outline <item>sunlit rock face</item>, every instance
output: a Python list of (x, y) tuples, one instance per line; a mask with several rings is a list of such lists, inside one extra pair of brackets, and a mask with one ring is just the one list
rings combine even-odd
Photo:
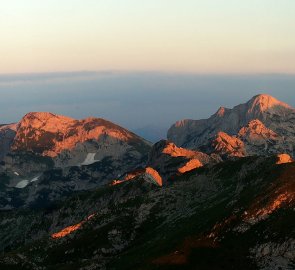
[(270, 129), (267, 128), (260, 120), (256, 119), (251, 121), (244, 127), (242, 128), (241, 129), (238, 134), (238, 137), (252, 144), (264, 144), (266, 140), (277, 141), (280, 139), (280, 136), (276, 133)]
[(188, 159), (198, 159), (205, 164), (209, 163), (211, 161), (211, 157), (208, 155), (202, 152), (178, 147), (173, 143), (169, 141), (165, 141), (163, 140), (154, 146), (154, 154), (152, 149), (152, 153), (149, 157), (154, 158), (158, 155), (167, 155), (173, 158), (182, 157)]
[(249, 222), (250, 223), (256, 223), (260, 220), (266, 219), (268, 216), (280, 208), (285, 204), (287, 205), (291, 203), (294, 198), (294, 192), (286, 192), (282, 194), (281, 194), (274, 198), (265, 206), (261, 208), (255, 209), (247, 212), (247, 215), (245, 215), (245, 221)]
[(251, 121), (244, 127), (238, 133), (237, 137), (245, 143), (245, 147), (248, 155), (270, 154), (274, 154), (287, 151), (288, 148), (291, 148), (290, 151), (291, 152), (294, 146), (293, 142), (291, 137), (288, 143), (283, 136), (268, 128), (259, 120), (256, 119)]
[(121, 184), (128, 181), (134, 180), (141, 176), (145, 173), (145, 169), (138, 169), (127, 173), (120, 179), (116, 179), (111, 182), (111, 184), (112, 186)]
[(12, 146), (12, 150), (17, 151), (30, 151), (44, 155), (53, 157), (62, 151), (62, 146), (65, 149), (74, 147), (74, 142), (68, 139), (74, 136), (73, 132), (68, 134), (71, 136), (66, 136), (66, 134), (69, 130), (70, 127), (74, 125), (75, 120), (67, 117), (56, 115), (51, 113), (43, 112), (32, 112), (24, 116), (18, 125), (17, 132)]
[(91, 140), (98, 140), (101, 138), (108, 136), (116, 140), (124, 142), (134, 139), (135, 140), (139, 138), (130, 132), (106, 120), (98, 118), (89, 118), (81, 120), (75, 120), (70, 118), (49, 113), (29, 113), (20, 121), (12, 147), (13, 150), (22, 150), (36, 152), (48, 156), (55, 157), (63, 151), (72, 149), (79, 143)]
[(125, 174), (122, 178), (113, 180), (112, 185), (117, 185), (123, 183), (127, 181), (139, 179), (143, 178), (147, 181), (151, 182), (157, 185), (161, 186), (166, 184), (176, 176), (180, 175), (198, 168), (202, 167), (206, 165), (210, 166), (222, 160), (218, 155), (208, 155), (201, 152), (191, 150), (182, 148), (177, 146), (171, 142), (164, 140), (162, 140), (157, 143), (153, 145), (151, 152), (150, 150), (149, 158), (147, 164), (145, 168), (134, 170)]
[(277, 155), (277, 160), (276, 164), (282, 164), (294, 162), (294, 161), (291, 157), (290, 155), (286, 154), (281, 154)]
[(140, 159), (143, 151), (149, 148), (149, 143), (127, 130), (101, 118), (89, 118), (81, 120), (76, 120), (71, 118), (44, 112), (38, 112), (25, 115), (18, 125), (15, 137), (11, 149), (15, 152), (21, 152), (26, 151), (35, 153), (43, 156), (47, 156), (54, 158), (57, 166), (84, 165), (88, 165), (100, 160), (106, 156), (113, 156), (116, 158), (120, 157), (128, 152), (136, 157)]
[(149, 159), (148, 164), (152, 164), (156, 165), (156, 164), (166, 160), (170, 160), (174, 158), (178, 158), (179, 160), (182, 158), (187, 160), (192, 159), (198, 159), (204, 164), (206, 164), (214, 160), (213, 159), (213, 158), (206, 154), (199, 151), (195, 151), (188, 149), (178, 147), (173, 143), (170, 141), (162, 140), (160, 141), (154, 145), (149, 155)]
[(144, 178), (146, 181), (150, 181), (155, 184), (159, 186), (162, 186), (163, 185), (163, 181), (162, 178), (158, 172), (154, 169), (150, 167), (148, 167), (145, 169), (145, 173)]
[(18, 124), (0, 126), (0, 173), (1, 196), (0, 209), (17, 208), (17, 207), (37, 205), (39, 200), (44, 204), (50, 204), (52, 201), (65, 198), (67, 194), (95, 188), (106, 184), (129, 171), (146, 166), (151, 144), (133, 133), (104, 119), (96, 118), (89, 118), (81, 120), (77, 120), (64, 116), (41, 112), (35, 112), (26, 114)]
[(190, 160), (183, 166), (179, 168), (178, 167), (178, 172), (182, 174), (193, 170), (197, 168), (199, 168), (203, 166), (203, 164), (197, 159), (192, 159)]
[(68, 226), (69, 227), (64, 228), (61, 230), (51, 235), (52, 238), (55, 239), (63, 238), (73, 233), (81, 228), (83, 224), (87, 222), (92, 219), (95, 215), (96, 214), (92, 214), (89, 216), (84, 220), (76, 224)]
[(238, 157), (242, 157), (246, 156), (246, 152), (244, 143), (238, 138), (229, 135), (223, 132), (219, 132), (214, 140), (212, 144), (214, 149), (214, 152), (219, 154), (222, 156)]
[(295, 152), (295, 109), (271, 96), (264, 94), (254, 96), (254, 97), (246, 103), (236, 106), (232, 109), (222, 107), (213, 115), (209, 119), (197, 120), (182, 120), (173, 125), (169, 130), (167, 137), (178, 146), (196, 150), (200, 149), (204, 152), (204, 146), (210, 146), (218, 133), (223, 132), (230, 136), (234, 136), (242, 141), (245, 145), (245, 149), (248, 155), (266, 155), (285, 152), (293, 156)]
[(219, 157), (215, 155), (208, 155), (199, 151), (195, 151), (178, 147), (173, 143), (169, 141), (163, 140), (154, 145), (149, 155), (148, 165), (156, 169), (160, 174), (164, 180), (164, 182), (171, 177), (179, 173), (183, 173), (190, 170), (209, 164), (213, 164), (220, 161)]
[(265, 127), (265, 125), (259, 120), (255, 119), (255, 120), (250, 121), (247, 125), (240, 130), (238, 134), (239, 137), (252, 143), (258, 142), (262, 140), (262, 141), (266, 139), (269, 140), (274, 140), (272, 141), (278, 140), (278, 136), (279, 137), (276, 133), (269, 129)]
[(136, 180), (141, 179), (145, 180), (145, 181), (161, 187), (163, 186), (163, 180), (160, 174), (154, 168), (150, 167), (147, 167), (143, 169), (136, 170), (132, 172), (127, 173), (122, 179), (118, 179), (114, 180), (111, 182), (111, 186), (113, 186), (121, 184), (128, 181)]

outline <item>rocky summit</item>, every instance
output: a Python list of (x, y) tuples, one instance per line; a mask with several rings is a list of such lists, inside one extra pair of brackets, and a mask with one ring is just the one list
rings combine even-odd
[(100, 160), (106, 156), (114, 156), (118, 157), (128, 152), (132, 155), (139, 156), (142, 149), (139, 148), (149, 147), (149, 143), (136, 135), (125, 129), (106, 120), (99, 118), (89, 118), (81, 120), (76, 120), (71, 118), (44, 112), (30, 113), (24, 116), (17, 126), (16, 134), (11, 145), (12, 152), (31, 152), (53, 158), (57, 167), (62, 167), (72, 165), (86, 165), (96, 160)]
[(216, 270), (228, 269), (259, 270), (295, 269), (295, 164), (294, 160), (295, 138), (295, 110), (288, 105), (268, 95), (257, 95), (246, 103), (229, 109), (223, 107), (207, 120), (181, 120), (170, 128), (167, 140), (162, 140), (152, 145), (142, 138), (120, 126), (100, 118), (90, 118), (79, 120), (46, 112), (28, 113), (16, 124), (0, 125), (0, 269), (53, 270), (77, 269), (86, 270), (181, 270), (185, 269)]
[(0, 202), (0, 208), (6, 209), (39, 203), (42, 197), (42, 205), (47, 201), (51, 201), (64, 196), (71, 192), (90, 189), (104, 184), (134, 168), (143, 167), (146, 163), (151, 146), (149, 142), (129, 131), (109, 121), (99, 118), (89, 118), (81, 120), (77, 120), (67, 117), (46, 112), (32, 112), (27, 114), (16, 124), (0, 126), (0, 145), (1, 155), (0, 174), (2, 179), (3, 187), (0, 191), (2, 198)]
[[(285, 103), (278, 100), (271, 96), (264, 94), (255, 96), (246, 103), (238, 105), (231, 109), (222, 107), (213, 115), (209, 119), (195, 120), (182, 120), (177, 122), (169, 129), (167, 137), (178, 146), (197, 150), (201, 150), (209, 153), (215, 150), (217, 144), (217, 151), (221, 149), (221, 154), (227, 153), (230, 156), (267, 155), (282, 153), (287, 153), (294, 157), (295, 155), (295, 109)], [(222, 144), (221, 141), (227, 141)]]

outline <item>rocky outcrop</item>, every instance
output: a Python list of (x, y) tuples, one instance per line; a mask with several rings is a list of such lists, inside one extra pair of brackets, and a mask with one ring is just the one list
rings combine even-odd
[(150, 153), (147, 165), (154, 168), (158, 171), (165, 181), (170, 178), (170, 177), (179, 173), (183, 173), (190, 170), (209, 164), (213, 164), (220, 161), (220, 158), (216, 155), (211, 156), (201, 152), (182, 148), (177, 146), (173, 143), (169, 141), (162, 140), (154, 145)]
[(281, 154), (277, 155), (277, 160), (276, 164), (282, 164), (294, 162), (294, 160), (289, 156), (291, 155), (285, 154)]
[(205, 165), (212, 165), (222, 160), (218, 155), (213, 154), (212, 156), (200, 152), (182, 148), (177, 146), (171, 142), (164, 140), (162, 140), (157, 143), (153, 145), (152, 149), (150, 152), (148, 161), (145, 168), (134, 170), (125, 174), (122, 178), (114, 180), (110, 185), (117, 185), (131, 180), (135, 180), (139, 178), (142, 178), (147, 181), (155, 184), (161, 186), (167, 184), (173, 177), (204, 166)]
[(179, 168), (178, 167), (178, 172), (182, 174), (193, 170), (204, 166), (198, 159), (192, 159), (190, 160), (183, 166)]
[(244, 142), (248, 155), (267, 154), (274, 154), (286, 151), (286, 149), (284, 141), (284, 137), (279, 135), (275, 132), (268, 128), (259, 120), (256, 119), (251, 121), (244, 127), (239, 131), (237, 137)]
[(148, 167), (145, 169), (144, 178), (145, 180), (154, 184), (159, 185), (157, 186), (162, 186), (163, 184), (163, 182), (162, 178), (158, 172), (154, 169), (150, 167)]
[(248, 142), (253, 144), (258, 143), (256, 144), (264, 143), (265, 140), (270, 140), (274, 141), (278, 140), (279, 135), (270, 129), (266, 128), (264, 124), (259, 120), (256, 119), (251, 121), (244, 127), (238, 132), (238, 137), (239, 137)]
[(226, 159), (230, 157), (244, 157), (250, 155), (270, 155), (286, 151), (284, 144), (284, 139), (276, 133), (266, 127), (261, 121), (256, 119), (249, 122), (245, 127), (241, 128), (237, 135), (230, 135), (224, 132), (218, 132), (216, 136), (213, 141), (209, 143), (209, 146), (205, 146), (201, 147), (205, 152), (210, 153), (214, 153), (219, 155)]
[(214, 149), (213, 151), (218, 154), (222, 156), (233, 157), (242, 157), (246, 156), (246, 152), (244, 143), (238, 138), (233, 136), (229, 136), (229, 135), (223, 132), (219, 132), (214, 140), (213, 139), (212, 145)]
[(255, 155), (259, 154), (267, 155), (285, 152), (293, 156), (295, 153), (295, 109), (284, 103), (266, 94), (262, 94), (254, 97), (246, 103), (237, 106), (231, 109), (221, 107), (217, 112), (208, 119), (204, 120), (182, 120), (174, 124), (168, 131), (167, 137), (178, 146), (196, 150), (206, 146), (210, 145), (218, 133), (222, 131), (230, 136), (234, 136), (240, 139), (244, 144), (248, 155)]
[(144, 172), (145, 174), (145, 169), (138, 169), (127, 173), (120, 179), (116, 179), (112, 181), (110, 185), (112, 186), (124, 183), (125, 182), (137, 179), (139, 177), (143, 176)]
[(165, 157), (170, 159), (172, 158), (176, 158), (193, 159), (191, 158), (199, 159), (202, 163), (206, 164), (210, 162), (212, 158), (208, 155), (199, 151), (195, 151), (188, 149), (183, 148), (176, 146), (173, 142), (165, 140), (162, 140), (157, 143), (153, 145), (152, 149), (149, 155), (149, 159), (148, 164), (155, 163), (160, 163), (163, 158)]

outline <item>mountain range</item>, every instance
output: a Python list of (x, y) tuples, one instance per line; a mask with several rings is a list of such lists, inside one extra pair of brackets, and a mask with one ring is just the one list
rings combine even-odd
[[(285, 152), (293, 156), (295, 155), (294, 142), (295, 109), (271, 96), (264, 94), (255, 96), (245, 104), (241, 104), (231, 109), (222, 107), (213, 115), (209, 119), (199, 120), (182, 120), (177, 122), (169, 129), (167, 137), (177, 145), (191, 149), (202, 149), (209, 151), (236, 156), (241, 156), (261, 154), (267, 155), (281, 152)], [(230, 151), (232, 146), (236, 151)]]
[(295, 269), (295, 109), (267, 94), (255, 95), (248, 103), (238, 105), (231, 109), (222, 107), (208, 119), (178, 121), (168, 130), (167, 139), (153, 144), (122, 127), (102, 118), (90, 118), (79, 120), (47, 112), (32, 112), (27, 114), (17, 123), (0, 125), (0, 230), (0, 269), (212, 269)]

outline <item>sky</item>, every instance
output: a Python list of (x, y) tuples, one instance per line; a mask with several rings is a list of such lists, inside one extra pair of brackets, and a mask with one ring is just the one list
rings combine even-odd
[(295, 73), (295, 0), (140, 0), (1, 0), (0, 5), (0, 31), (1, 35), (0, 50), (1, 61), (0, 70), (1, 74), (16, 73), (78, 71), (154, 71), (165, 72), (230, 74), (259, 73)]

